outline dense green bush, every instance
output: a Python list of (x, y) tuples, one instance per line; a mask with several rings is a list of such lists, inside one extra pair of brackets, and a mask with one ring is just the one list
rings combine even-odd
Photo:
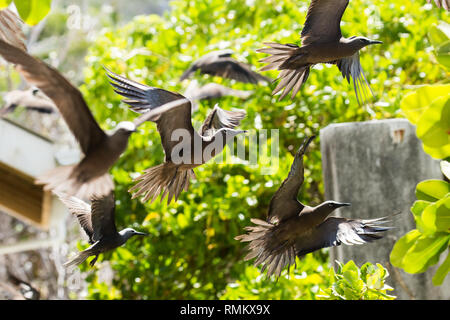
[[(151, 237), (130, 240), (126, 246), (101, 258), (110, 260), (115, 273), (112, 289), (99, 282), (95, 273), (88, 274), (90, 298), (194, 299), (229, 298), (298, 298), (313, 299), (318, 289), (330, 286), (329, 278), (322, 270), (328, 269), (326, 250), (308, 256), (286, 279), (286, 270), (278, 282), (261, 278), (258, 270), (242, 259), (245, 253), (242, 244), (232, 239), (254, 218), (265, 218), (270, 198), (287, 174), (294, 153), (305, 136), (315, 133), (330, 123), (371, 119), (369, 112), (357, 104), (353, 88), (344, 80), (335, 66), (320, 65), (313, 69), (307, 83), (294, 100), (286, 99), (280, 102), (270, 94), (275, 85), (255, 86), (218, 78), (196, 76), (201, 83), (213, 81), (238, 89), (255, 90), (254, 95), (246, 102), (230, 96), (219, 101), (224, 109), (242, 108), (248, 112), (240, 128), (279, 129), (280, 155), (279, 168), (271, 175), (261, 175), (262, 162), (255, 166), (209, 163), (196, 169), (197, 180), (192, 183), (189, 191), (183, 193), (178, 201), (168, 206), (164, 203), (143, 204), (131, 198), (127, 191), (132, 185), (132, 178), (147, 168), (162, 162), (164, 157), (156, 127), (153, 123), (144, 124), (131, 138), (128, 149), (112, 170), (116, 186), (117, 208), (117, 225), (144, 229)], [(110, 129), (119, 121), (136, 117), (113, 91), (107, 80), (102, 65), (137, 81), (182, 93), (190, 82), (179, 83), (178, 79), (191, 62), (207, 52), (217, 49), (232, 48), (237, 59), (251, 63), (256, 69), (262, 66), (258, 61), (264, 56), (255, 52), (265, 41), (298, 42), (309, 1), (273, 0), (176, 0), (171, 3), (172, 10), (164, 16), (138, 16), (125, 27), (104, 29), (89, 52), (82, 90), (96, 118), (105, 129)], [(445, 13), (420, 1), (352, 0), (344, 15), (342, 28), (344, 36), (363, 35), (384, 41), (384, 45), (363, 49), (361, 61), (375, 94), (371, 107), (378, 118), (403, 116), (399, 106), (405, 84), (418, 84), (437, 81), (446, 77), (445, 71), (433, 63), (434, 59), (426, 34), (429, 27), (444, 17)], [(323, 188), (321, 172), (321, 157), (317, 139), (305, 158), (305, 182), (299, 196), (301, 200), (313, 205), (323, 200)], [(195, 121), (202, 121), (213, 104), (205, 101), (194, 115)], [(267, 72), (274, 79), (278, 72)], [(233, 286), (245, 289), (232, 291)]]

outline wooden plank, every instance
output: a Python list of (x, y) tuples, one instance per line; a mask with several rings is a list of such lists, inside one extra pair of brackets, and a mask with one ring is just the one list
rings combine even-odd
[(0, 206), (5, 211), (19, 219), (44, 229), (47, 229), (48, 225), (51, 196), (44, 193), (42, 186), (34, 185), (34, 178), (29, 176), (22, 172), (10, 167), (0, 161)]

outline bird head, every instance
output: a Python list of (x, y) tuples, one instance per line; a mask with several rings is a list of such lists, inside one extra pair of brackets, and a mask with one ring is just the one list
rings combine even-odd
[(331, 214), (331, 212), (332, 212), (337, 209), (344, 206), (351, 206), (351, 204), (349, 203), (342, 203), (334, 201), (326, 201), (319, 205), (317, 209), (326, 213)]
[(348, 38), (349, 42), (347, 42), (359, 50), (360, 49), (369, 45), (376, 44), (380, 44), (383, 42), (376, 40), (372, 40), (362, 36), (353, 36), (353, 37)]
[(131, 228), (125, 228), (119, 232), (122, 236), (123, 237), (127, 240), (133, 236), (138, 235), (142, 236), (146, 236), (148, 235), (147, 233), (139, 232)]

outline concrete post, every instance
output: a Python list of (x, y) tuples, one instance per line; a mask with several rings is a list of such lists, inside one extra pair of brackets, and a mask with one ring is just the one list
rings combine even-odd
[(438, 160), (434, 160), (424, 152), (420, 141), (416, 136), (414, 126), (404, 118), (351, 123), (332, 124), (321, 130), (320, 133), (325, 199), (352, 203), (351, 207), (342, 208), (334, 215), (352, 218), (376, 218), (401, 212), (402, 214), (395, 217), (392, 223), (396, 228), (387, 232), (385, 238), (368, 244), (351, 246), (341, 245), (330, 250), (330, 262), (337, 260), (345, 263), (353, 259), (360, 267), (364, 262), (380, 263), (388, 269), (390, 274), (388, 284), (395, 288), (394, 294), (399, 299), (450, 299), (450, 276), (439, 287), (433, 286), (432, 281), (436, 266), (421, 274), (407, 274), (402, 269), (394, 268), (389, 262), (389, 256), (395, 242), (406, 233), (416, 227), (410, 208), (415, 200), (415, 188), (418, 182), (428, 179), (443, 179)]

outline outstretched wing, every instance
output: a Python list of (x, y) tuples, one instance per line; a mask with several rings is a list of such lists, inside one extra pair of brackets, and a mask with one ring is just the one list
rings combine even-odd
[(341, 38), (340, 22), (344, 12), (350, 0), (312, 0), (308, 10), (305, 23), (301, 33), (302, 45), (307, 45), (314, 42), (314, 43), (327, 42), (338, 40)]
[(115, 222), (115, 202), (114, 193), (112, 192), (105, 196), (101, 197), (93, 196), (91, 200), (92, 204), (92, 211), (91, 215), (93, 233), (92, 240), (97, 241), (103, 237), (107, 237), (113, 235), (117, 233)]
[(25, 42), (26, 38), (22, 30), (23, 21), (12, 11), (9, 9), (5, 9), (0, 11), (0, 38), (8, 43), (25, 51), (27, 50)]
[(221, 108), (216, 104), (213, 110), (209, 114), (205, 120), (200, 130), (200, 136), (213, 136), (218, 129), (225, 128), (229, 128), (233, 129), (239, 125), (241, 120), (246, 117), (246, 113), (244, 110), (236, 111), (228, 111)]
[(384, 225), (388, 220), (384, 217), (375, 219), (361, 220), (357, 220), (342, 218), (330, 217), (322, 223), (311, 233), (306, 236), (298, 238), (295, 243), (295, 248), (297, 256), (302, 256), (306, 254), (322, 248), (340, 245), (342, 243), (347, 245), (362, 244), (380, 239), (383, 237), (382, 233), (392, 228)]
[(94, 243), (93, 236), (94, 233), (91, 220), (91, 206), (85, 202), (73, 196), (70, 196), (64, 193), (60, 192), (53, 191), (64, 204), (68, 209), (70, 213), (76, 216), (81, 226), (89, 238), (89, 243)]
[(259, 82), (270, 82), (269, 78), (263, 76), (252, 70), (250, 65), (240, 62), (230, 57), (224, 57), (226, 58), (221, 58), (209, 63), (202, 64), (199, 68), (200, 68), (202, 73), (212, 74), (213, 75), (235, 80), (240, 82), (247, 83), (257, 84)]
[(33, 57), (23, 50), (8, 43), (0, 38), (0, 55), (7, 61), (16, 65), (19, 72), (23, 75), (27, 82), (37, 87), (54, 102), (68, 126), (80, 144), (82, 151), (86, 154), (93, 148), (94, 148), (106, 138), (106, 135), (95, 120), (86, 103), (80, 91), (76, 88), (58, 71), (40, 60)]
[[(180, 142), (176, 141), (172, 141), (171, 136), (176, 129), (184, 129), (190, 134), (194, 133), (191, 121), (191, 102), (180, 94), (138, 83), (116, 74), (105, 68), (111, 84), (114, 88), (115, 92), (127, 98), (122, 101), (130, 105), (133, 111), (144, 114), (144, 115), (138, 118), (137, 124), (141, 124), (143, 119), (150, 120), (156, 122), (158, 130), (160, 134), (167, 161), (169, 160), (173, 148)], [(148, 116), (144, 113), (151, 112)], [(156, 110), (162, 108), (159, 112)], [(175, 101), (180, 100), (180, 103)]]
[(278, 222), (278, 223), (288, 218), (298, 214), (304, 206), (296, 199), (300, 188), (304, 180), (304, 174), (303, 157), (308, 146), (315, 137), (316, 136), (312, 136), (305, 139), (302, 145), (299, 149), (296, 154), (287, 178), (283, 182), (280, 187), (275, 193), (272, 198), (269, 207), (268, 220), (273, 223)]
[(338, 60), (336, 63), (344, 78), (350, 83), (350, 76), (353, 80), (353, 84), (357, 100), (360, 105), (361, 103), (360, 98), (364, 102), (368, 98), (368, 93), (366, 88), (368, 88), (372, 96), (373, 94), (372, 90), (366, 78), (361, 65), (360, 61), (359, 52), (357, 52), (352, 56), (348, 57)]

